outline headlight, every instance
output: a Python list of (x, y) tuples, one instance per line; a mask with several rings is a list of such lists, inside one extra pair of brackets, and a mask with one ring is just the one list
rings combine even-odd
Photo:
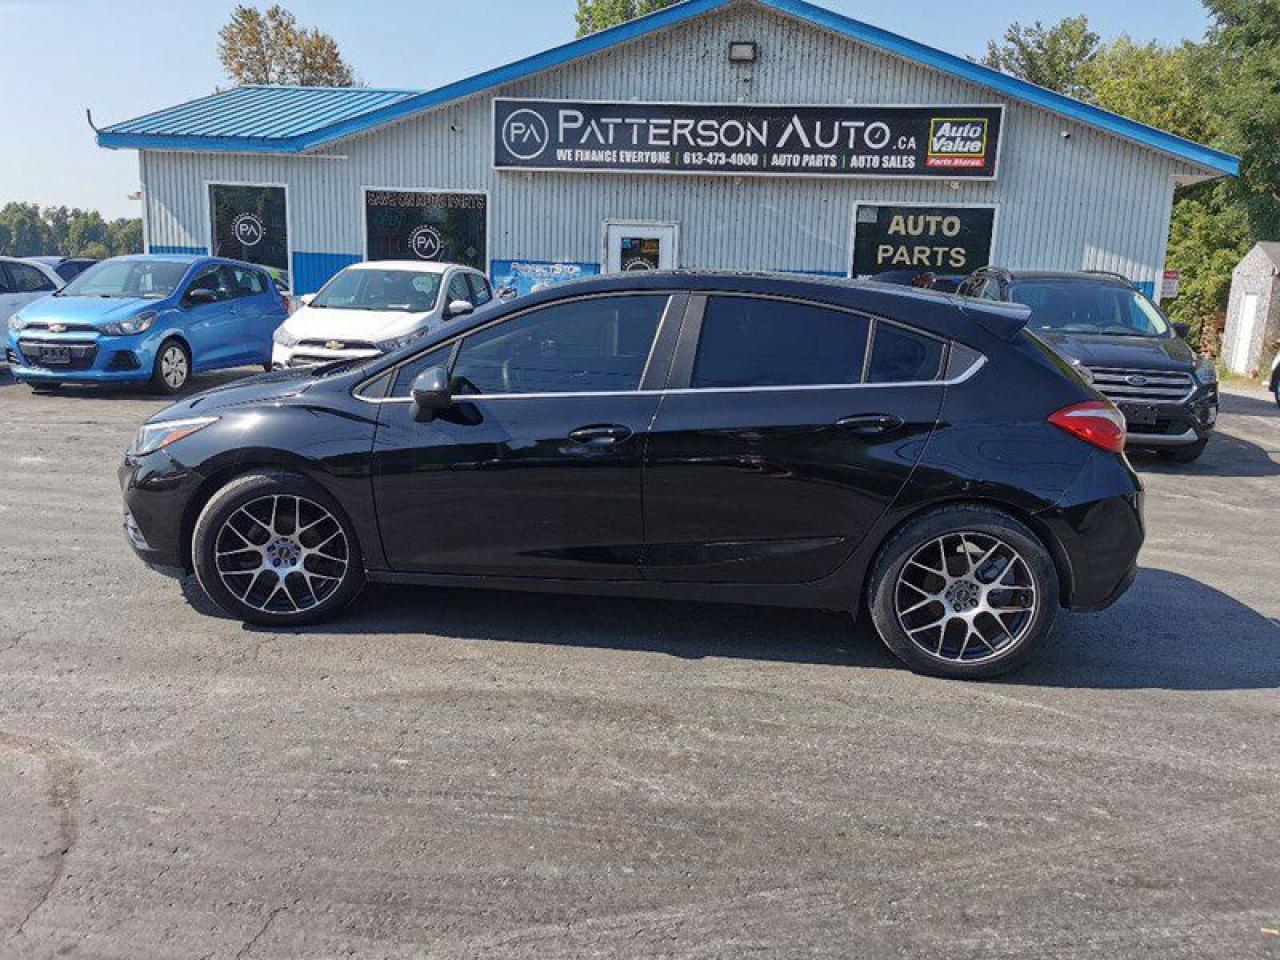
[(27, 326), (26, 322), (18, 312), (9, 317), (8, 322), (8, 328), (14, 332), (22, 331)]
[(421, 338), (426, 331), (420, 330), (401, 337), (384, 340), (375, 343), (375, 346), (384, 353), (392, 352), (401, 348)]
[(199, 431), (218, 421), (219, 417), (198, 417), (185, 419), (144, 424), (138, 431), (128, 451), (131, 455), (140, 456), (155, 452)]
[(154, 324), (159, 314), (155, 311), (146, 311), (131, 318), (106, 325), (101, 328), (104, 334), (116, 336), (125, 336), (138, 334), (146, 331)]
[(1197, 362), (1194, 373), (1195, 379), (1202, 385), (1208, 386), (1218, 383), (1218, 374), (1215, 362), (1207, 357), (1200, 357)]
[(298, 344), (300, 338), (291, 333), (287, 330), (285, 324), (277, 328), (273, 334), (273, 342), (276, 344), (286, 348), (292, 348)]

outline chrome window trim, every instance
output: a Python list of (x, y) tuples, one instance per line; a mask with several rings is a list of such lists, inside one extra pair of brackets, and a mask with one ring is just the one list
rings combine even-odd
[[(934, 387), (948, 387), (960, 385), (975, 376), (987, 363), (986, 355), (979, 354), (979, 359), (960, 376), (949, 380), (910, 381), (875, 383), (693, 388), (681, 388), (657, 390), (597, 391), (520, 394), (486, 394), (460, 395), (458, 399), (465, 402), (519, 399), (568, 399), (588, 397), (611, 397), (767, 393), (774, 393)], [(413, 403), (412, 397), (373, 399), (357, 395), (357, 399), (373, 404)]]
[(468, 401), (486, 400), (546, 398), (561, 399), (591, 396), (615, 396), (717, 393), (783, 392), (941, 386), (956, 386), (972, 378), (986, 365), (987, 357), (978, 350), (978, 360), (958, 377), (948, 380), (939, 377), (931, 380), (875, 383), (865, 383), (877, 323), (886, 323), (943, 344), (943, 354), (939, 366), (939, 374), (945, 374), (951, 343), (949, 339), (895, 320), (879, 317), (854, 308), (791, 295), (732, 291), (695, 291), (672, 289), (664, 290), (601, 291), (531, 306), (441, 341), (360, 382), (351, 391), (353, 397), (369, 404), (412, 403), (412, 397), (369, 398), (363, 395), (362, 390), (391, 371), (393, 386), (399, 370), (424, 354), (449, 346), (454, 348), (467, 337), (541, 309), (568, 303), (617, 296), (666, 295), (668, 300), (639, 382), (643, 383), (664, 323), (676, 297), (683, 295), (694, 297), (730, 296), (791, 302), (848, 313), (866, 320), (869, 325), (863, 372), (864, 382), (856, 383), (700, 388), (691, 387), (659, 390), (595, 391), (520, 394), (484, 394), (464, 395)]

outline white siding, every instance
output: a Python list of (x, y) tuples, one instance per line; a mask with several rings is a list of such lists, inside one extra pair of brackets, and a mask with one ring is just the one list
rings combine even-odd
[[(1196, 172), (1183, 162), (1018, 102), (1008, 102), (997, 182), (916, 181), (495, 172), (491, 168), (491, 96), (779, 103), (1001, 103), (996, 93), (748, 3), (405, 121), (331, 145), (319, 156), (287, 158), (150, 152), (142, 161), (151, 245), (207, 247), (206, 181), (288, 183), (293, 251), (361, 255), (363, 248), (362, 187), (486, 190), (490, 195), (489, 258), (599, 261), (605, 219), (673, 220), (679, 223), (681, 267), (764, 268), (843, 272), (849, 267), (852, 210), (857, 202), (992, 203), (998, 206), (993, 262), (1015, 268), (1110, 269), (1154, 284), (1164, 262), (1174, 177)], [(758, 40), (761, 60), (752, 67), (732, 67), (725, 56), (730, 38)]]

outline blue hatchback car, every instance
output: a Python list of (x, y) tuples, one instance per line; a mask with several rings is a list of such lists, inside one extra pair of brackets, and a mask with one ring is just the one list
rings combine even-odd
[(229, 260), (199, 256), (142, 255), (113, 258), (92, 266), (54, 294), (23, 307), (9, 319), (6, 357), (16, 380), (49, 389), (65, 382), (97, 383), (127, 381), (148, 382), (158, 393), (178, 393), (193, 373), (254, 364), (270, 369), (273, 333), (289, 315), (284, 298), (264, 267)]

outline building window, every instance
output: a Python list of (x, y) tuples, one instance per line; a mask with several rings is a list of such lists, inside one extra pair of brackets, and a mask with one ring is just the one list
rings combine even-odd
[(285, 289), (290, 289), (289, 242), (286, 189), (281, 186), (210, 184), (209, 189), (210, 217), (213, 255), (257, 264), (266, 268), (278, 285)]
[(369, 260), (406, 259), (460, 263), (487, 272), (487, 198), (482, 194), (368, 190), (365, 195), (366, 255)]

